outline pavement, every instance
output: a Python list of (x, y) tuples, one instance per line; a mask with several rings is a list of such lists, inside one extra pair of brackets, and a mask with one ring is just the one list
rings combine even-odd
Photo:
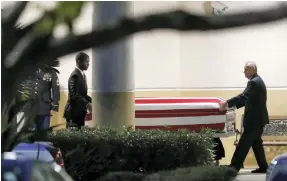
[(241, 169), (238, 175), (234, 181), (265, 181), (266, 175), (267, 174), (253, 174), (249, 173), (254, 169), (249, 169), (249, 168), (247, 169)]

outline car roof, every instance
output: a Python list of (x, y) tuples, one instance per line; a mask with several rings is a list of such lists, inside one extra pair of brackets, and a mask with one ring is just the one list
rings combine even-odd
[(36, 143), (20, 143), (14, 147), (13, 151), (20, 150), (36, 150), (34, 149), (46, 150), (46, 148), (48, 148), (52, 147), (52, 146), (48, 144)]
[(287, 152), (285, 153), (284, 153), (278, 156), (277, 161), (279, 163), (287, 164)]
[(26, 159), (39, 160), (47, 162), (53, 161), (54, 159), (50, 152), (49, 152), (48, 148), (52, 148), (52, 146), (47, 144), (35, 143), (20, 143), (11, 151), (17, 154), (17, 159)]

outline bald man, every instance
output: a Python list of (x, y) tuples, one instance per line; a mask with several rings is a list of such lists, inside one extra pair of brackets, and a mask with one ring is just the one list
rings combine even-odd
[(240, 94), (226, 101), (219, 104), (221, 111), (225, 111), (227, 107), (235, 107), (238, 109), (245, 106), (243, 122), (243, 126), (244, 130), (234, 153), (231, 162), (229, 166), (234, 168), (239, 171), (242, 166), (245, 159), (251, 147), (254, 152), (259, 168), (250, 172), (255, 173), (266, 173), (268, 165), (266, 159), (263, 147), (262, 134), (263, 134), (264, 126), (269, 123), (269, 118), (266, 104), (267, 98), (267, 93), (265, 83), (257, 73), (257, 67), (255, 62), (248, 62), (245, 64), (244, 71), (245, 77), (249, 80), (247, 86), (244, 91)]

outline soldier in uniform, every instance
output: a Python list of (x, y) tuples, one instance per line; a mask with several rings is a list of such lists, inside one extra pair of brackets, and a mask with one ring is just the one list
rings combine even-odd
[(59, 103), (60, 97), (60, 93), (59, 80), (57, 74), (59, 72), (55, 67), (59, 65), (59, 61), (54, 61), (54, 62), (44, 66), (44, 68), (38, 69), (33, 76), (31, 76), (25, 82), (26, 87), (28, 87), (28, 98), (24, 101), (28, 103), (30, 99), (32, 103), (33, 101), (34, 107), (33, 111), (36, 115), (35, 118), (35, 122), (36, 130), (42, 129), (46, 129), (50, 127), (50, 119), (54, 112), (58, 112)]
[(35, 96), (37, 106), (38, 108), (36, 116), (36, 129), (50, 128), (50, 119), (54, 112), (58, 112), (59, 103), (60, 97), (60, 93), (59, 80), (57, 74), (59, 71), (53, 67), (51, 66), (45, 66), (45, 68), (37, 70), (36, 73), (34, 90), (32, 91), (32, 95), (34, 92), (34, 98)]

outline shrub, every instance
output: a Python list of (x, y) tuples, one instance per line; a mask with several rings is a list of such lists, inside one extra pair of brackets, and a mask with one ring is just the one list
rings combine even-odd
[(195, 166), (203, 164), (207, 164), (213, 161), (212, 147), (213, 147), (211, 132), (207, 131), (199, 133), (190, 133), (184, 130), (174, 132), (166, 130), (150, 130), (146, 131), (134, 130), (128, 128), (120, 132), (110, 128), (90, 129), (86, 127), (80, 130), (70, 129), (63, 129), (55, 132), (49, 136), (49, 141), (53, 142), (56, 146), (60, 148), (64, 156), (65, 166), (68, 173), (76, 180), (84, 180), (86, 181), (96, 179), (108, 172), (121, 171), (125, 171), (149, 173), (161, 170), (174, 169), (180, 167)]
[(167, 171), (163, 171), (156, 173), (148, 175), (144, 175), (144, 174), (141, 175), (133, 173), (128, 172), (124, 172), (110, 173), (105, 176), (101, 177), (98, 181), (231, 181), (236, 177), (237, 173), (237, 171), (233, 169), (226, 167), (221, 167), (209, 165), (202, 165), (204, 166), (193, 167), (181, 168), (174, 170)]

